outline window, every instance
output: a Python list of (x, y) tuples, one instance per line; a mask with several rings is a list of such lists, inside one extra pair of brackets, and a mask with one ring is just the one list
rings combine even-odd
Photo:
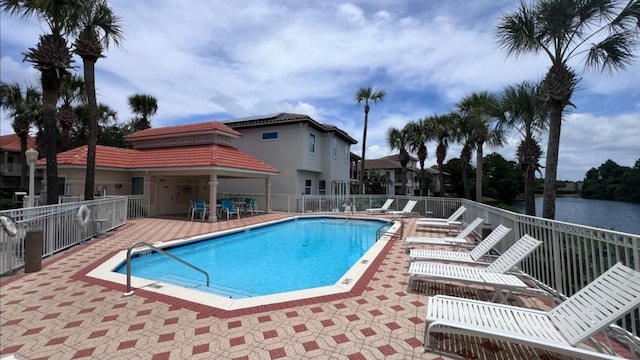
[(273, 140), (278, 139), (278, 132), (264, 132), (266, 133), (262, 133), (262, 140)]
[(344, 150), (344, 160), (345, 162), (349, 162), (350, 149), (349, 145), (345, 145)]
[(336, 137), (332, 138), (332, 158), (336, 159), (337, 157), (337, 152), (338, 142)]
[(218, 138), (218, 143), (223, 144), (229, 144), (229, 137), (227, 136), (223, 136), (219, 135)]
[(311, 179), (306, 179), (305, 182), (305, 195), (311, 195), (312, 181)]
[(315, 153), (316, 138), (315, 134), (310, 134), (309, 141), (309, 150), (311, 153)]
[(133, 177), (132, 180), (132, 195), (143, 195), (144, 193), (144, 178), (142, 177)]
[(64, 177), (58, 177), (58, 189), (59, 195), (67, 195), (67, 193), (65, 192), (67, 188), (65, 185), (66, 181), (66, 178)]
[(326, 181), (324, 180), (320, 180), (319, 183), (319, 195), (326, 195)]

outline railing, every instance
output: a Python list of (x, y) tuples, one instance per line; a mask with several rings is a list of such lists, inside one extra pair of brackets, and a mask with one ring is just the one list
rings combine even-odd
[(133, 294), (131, 287), (131, 255), (133, 248), (139, 245), (143, 245), (161, 254), (179, 262), (184, 265), (204, 274), (206, 278), (206, 286), (209, 287), (210, 285), (210, 278), (208, 273), (204, 270), (181, 259), (169, 253), (146, 242), (142, 241), (138, 241), (133, 244), (129, 247), (127, 251), (126, 262), (126, 291), (123, 295), (128, 296)]
[[(554, 289), (561, 294), (569, 297), (616, 263), (620, 262), (640, 272), (640, 235), (614, 231), (524, 215), (463, 199), (453, 198), (418, 197), (375, 195), (325, 196), (309, 196), (273, 194), (270, 200), (270, 211), (288, 213), (343, 212), (348, 205), (353, 212), (381, 206), (388, 197), (394, 199), (390, 210), (402, 209), (408, 200), (419, 200), (413, 211), (433, 217), (446, 218), (463, 204), (467, 209), (461, 219), (467, 223), (478, 217), (486, 219), (477, 235), (488, 233), (500, 224), (513, 229), (497, 247), (501, 253), (525, 233), (543, 241), (543, 245), (521, 263), (521, 269), (546, 287)], [(92, 220), (84, 230), (77, 225), (76, 215), (80, 203), (47, 206), (29, 209), (17, 209), (3, 212), (19, 221), (24, 221), (28, 228), (35, 230), (41, 228), (45, 230), (45, 256), (85, 240), (96, 235), (96, 228)], [(97, 211), (105, 211), (111, 214), (120, 214), (104, 224), (107, 230), (125, 223), (126, 218), (147, 217), (149, 208), (149, 196), (142, 195), (125, 197), (109, 197), (91, 202), (86, 202), (92, 211), (92, 219)], [(23, 263), (23, 239), (8, 238), (4, 232), (0, 230), (0, 275), (20, 267)], [(640, 309), (635, 309), (622, 319), (620, 325), (638, 335), (640, 331)], [(226, 197), (256, 198), (259, 208), (267, 210), (264, 194), (225, 194)], [(28, 220), (46, 214), (46, 220)]]
[[(43, 238), (43, 258), (95, 237), (100, 229), (107, 231), (125, 224), (127, 219), (127, 197), (110, 197), (78, 203), (59, 204), (36, 207), (7, 210), (0, 212), (0, 214), (9, 216), (24, 227), (27, 232), (42, 232)], [(5, 231), (0, 231), (0, 274), (10, 273), (24, 266), (24, 232), (11, 238)], [(81, 205), (86, 205), (91, 212), (90, 219), (86, 226), (80, 226), (78, 219), (78, 212)], [(103, 219), (102, 224), (97, 224), (94, 219)]]
[[(504, 251), (525, 233), (543, 241), (543, 245), (521, 263), (521, 270), (548, 288), (554, 289), (559, 295), (568, 297), (575, 293), (618, 262), (640, 272), (640, 235), (620, 232), (546, 219), (516, 213), (467, 200), (460, 201), (467, 209), (462, 218), (468, 222), (477, 217), (485, 218), (484, 228), (492, 229), (501, 224), (514, 229), (496, 247), (499, 252)], [(621, 320), (620, 325), (637, 336), (640, 330), (640, 311), (636, 308)]]
[(127, 218), (129, 219), (144, 218), (149, 216), (150, 203), (150, 199), (148, 195), (127, 195), (128, 202), (127, 207)]
[[(122, 196), (106, 196), (103, 198), (108, 198), (115, 197), (119, 198), (125, 196), (127, 197), (127, 219), (143, 218), (147, 217), (149, 213), (150, 203), (150, 199), (148, 195), (124, 195)], [(59, 203), (62, 204), (82, 202), (84, 198), (81, 196), (60, 196), (59, 199)]]
[(382, 230), (385, 228), (385, 227), (396, 222), (400, 222), (400, 237), (398, 238), (403, 239), (404, 221), (402, 218), (395, 218), (386, 222), (379, 227), (376, 231), (376, 241), (380, 239), (383, 236), (388, 234), (392, 236), (397, 236), (396, 232), (390, 233)]
[[(528, 234), (542, 241), (543, 245), (521, 263), (521, 270), (547, 288), (553, 289), (560, 295), (571, 296), (616, 263), (620, 262), (633, 269), (640, 271), (640, 234), (631, 234), (541, 218), (520, 214), (464, 199), (454, 198), (416, 197), (378, 195), (318, 196), (272, 195), (271, 207), (272, 211), (303, 213), (343, 211), (343, 205), (349, 205), (353, 211), (362, 211), (368, 208), (380, 207), (387, 198), (394, 198), (391, 209), (402, 209), (408, 200), (419, 200), (414, 211), (427, 216), (445, 218), (452, 214), (459, 206), (464, 205), (467, 209), (461, 218), (467, 224), (477, 217), (486, 219), (477, 235), (487, 234), (500, 224), (513, 229), (497, 247), (498, 252), (503, 252), (523, 235)], [(637, 336), (640, 332), (640, 309), (634, 309), (621, 320), (620, 325)]]

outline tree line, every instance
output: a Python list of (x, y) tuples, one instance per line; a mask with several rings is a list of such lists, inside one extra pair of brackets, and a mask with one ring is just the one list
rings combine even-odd
[[(95, 81), (95, 65), (112, 43), (119, 47), (124, 38), (120, 19), (112, 10), (106, 0), (71, 0), (37, 1), (0, 0), (0, 6), (3, 12), (26, 19), (36, 18), (46, 25), (46, 33), (40, 36), (38, 43), (24, 53), (26, 61), (41, 73), (40, 87), (29, 84), (24, 88), (18, 83), (0, 83), (0, 106), (7, 111), (14, 131), (19, 137), (22, 157), (21, 182), (22, 190), (26, 189), (27, 169), (25, 155), (29, 133), (35, 128), (37, 146), (40, 154), (46, 157), (46, 204), (55, 204), (58, 200), (57, 153), (76, 147), (87, 145), (87, 159), (84, 198), (91, 201), (94, 195), (96, 145), (100, 144), (123, 147), (127, 146), (123, 136), (129, 133), (150, 127), (149, 119), (157, 110), (157, 101), (152, 95), (136, 94), (129, 97), (129, 105), (136, 116), (128, 123), (118, 123), (117, 112), (107, 105), (97, 101)], [(83, 75), (73, 73), (73, 54), (78, 55), (83, 61)], [(66, 41), (71, 38), (71, 44)]]
[(582, 198), (622, 201), (640, 203), (640, 158), (636, 161), (633, 167), (621, 166), (609, 159), (597, 168), (591, 168), (586, 174), (583, 183), (581, 194)]
[[(460, 173), (465, 198), (471, 198), (468, 170), (474, 150), (476, 155), (475, 184), (475, 200), (481, 202), (483, 198), (483, 145), (502, 146), (506, 130), (515, 129), (522, 135), (516, 153), (518, 166), (524, 178), (525, 214), (535, 215), (535, 173), (543, 166), (539, 163), (543, 153), (540, 141), (543, 131), (548, 135), (546, 155), (542, 217), (554, 219), (557, 175), (562, 118), (566, 108), (572, 105), (571, 98), (580, 81), (578, 74), (569, 64), (575, 57), (583, 57), (584, 68), (604, 72), (623, 71), (635, 58), (634, 51), (638, 43), (640, 20), (640, 0), (630, 0), (626, 3), (612, 0), (592, 2), (549, 0), (539, 0), (531, 3), (521, 2), (517, 11), (503, 15), (496, 28), (496, 37), (499, 45), (508, 55), (515, 57), (526, 54), (544, 54), (552, 63), (540, 82), (526, 82), (506, 87), (500, 94), (484, 91), (471, 93), (458, 102), (450, 113), (433, 115), (408, 124), (402, 129), (389, 128), (387, 138), (390, 149), (398, 150), (403, 172), (403, 184), (406, 184), (406, 167), (410, 159), (410, 153), (416, 153), (420, 163), (420, 189), (423, 196), (427, 177), (424, 167), (427, 151), (425, 143), (432, 140), (437, 142), (436, 158), (440, 172), (440, 194), (444, 194), (442, 174), (443, 164), (450, 141), (457, 142), (463, 146), (459, 159)], [(362, 163), (365, 159), (364, 145), (369, 112), (369, 100), (378, 101), (384, 98), (385, 92), (381, 90), (375, 92), (369, 87), (357, 91), (356, 102), (365, 104)], [(361, 171), (361, 181), (365, 173)], [(406, 185), (402, 190), (406, 195)]]

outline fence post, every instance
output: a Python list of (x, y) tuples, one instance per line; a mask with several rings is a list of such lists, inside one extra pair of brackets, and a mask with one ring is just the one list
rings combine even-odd
[(556, 229), (557, 224), (554, 222), (552, 222), (552, 237), (551, 235), (552, 246), (551, 247), (553, 252), (552, 257), (554, 264), (551, 265), (554, 270), (555, 289), (562, 294), (568, 294), (565, 288), (564, 282), (562, 278), (563, 268), (561, 257), (561, 252), (558, 235), (559, 233)]

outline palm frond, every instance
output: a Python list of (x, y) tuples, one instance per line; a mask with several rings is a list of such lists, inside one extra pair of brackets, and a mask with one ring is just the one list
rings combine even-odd
[(622, 29), (628, 29), (630, 30), (634, 28), (638, 31), (640, 31), (640, 0), (630, 0), (629, 2), (623, 9), (618, 16), (614, 18), (611, 22), (612, 27)]
[(591, 68), (610, 73), (624, 69), (633, 62), (634, 55), (633, 50), (639, 44), (635, 37), (635, 32), (631, 30), (615, 33), (598, 43), (592, 45), (587, 54), (585, 63), (587, 68)]
[(506, 50), (508, 55), (514, 55), (516, 56), (531, 52), (536, 53), (542, 49), (536, 35), (536, 20), (532, 9), (527, 6), (524, 2), (521, 2), (519, 9), (516, 13), (503, 16), (497, 29), (498, 44)]

